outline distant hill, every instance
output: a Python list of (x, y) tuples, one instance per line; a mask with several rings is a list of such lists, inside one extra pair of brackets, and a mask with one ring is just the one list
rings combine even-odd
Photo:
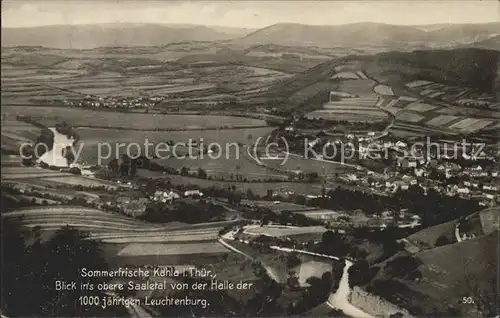
[(464, 86), (474, 88), (482, 92), (493, 93), (494, 89), (494, 82), (497, 76), (497, 64), (500, 59), (500, 51), (486, 50), (467, 48), (462, 49), (444, 50), (420, 50), (409, 53), (391, 52), (378, 54), (364, 59), (363, 67), (367, 73), (380, 81), (395, 85), (417, 79), (446, 83), (451, 85)]
[(236, 29), (226, 28), (227, 33), (204, 26), (163, 25), (151, 24), (100, 24), (98, 25), (62, 25), (22, 28), (2, 28), (2, 46), (40, 46), (65, 49), (71, 48), (82, 49), (101, 47), (134, 46), (160, 46), (176, 42), (203, 41), (214, 41), (227, 40), (241, 36), (244, 32), (237, 33)]
[(433, 30), (430, 34), (435, 40), (441, 40), (448, 39), (454, 41), (460, 41), (472, 43), (484, 39), (486, 39), (492, 36), (500, 34), (500, 22), (494, 22), (496, 23), (474, 24), (465, 24), (451, 25), (437, 30)]
[(188, 24), (148, 24), (118, 23), (87, 25), (60, 25), (24, 28), (2, 28), (2, 46), (40, 46), (64, 49), (68, 48), (85, 49), (98, 47), (123, 46), (160, 46), (175, 42), (204, 41), (228, 41), (229, 45), (241, 48), (248, 48), (252, 46), (269, 44), (296, 47), (321, 47), (325, 48), (344, 47), (355, 49), (361, 47), (380, 47), (385, 49), (406, 51), (417, 49), (450, 47), (478, 42), (500, 34), (500, 23), (420, 26), (406, 26), (364, 22), (351, 24), (319, 26), (288, 23), (280, 23), (256, 30), (252, 29)]
[(475, 48), (488, 49), (496, 50), (500, 51), (500, 35), (496, 35), (498, 36), (494, 36), (485, 40), (480, 41), (472, 44), (471, 46)]
[(327, 26), (318, 26), (287, 23), (280, 23), (255, 31), (242, 38), (231, 41), (232, 44), (244, 47), (259, 44), (273, 44), (291, 46), (307, 46), (330, 47), (342, 46), (357, 47), (361, 45), (373, 45), (402, 50), (423, 48), (444, 47), (452, 45), (470, 43), (487, 38), (500, 32), (500, 23), (429, 26), (427, 29), (423, 26), (405, 26), (376, 23), (361, 23)]
[(413, 27), (401, 26), (373, 23), (361, 23), (330, 26), (323, 26), (307, 25), (288, 23), (280, 23), (256, 31), (242, 38), (234, 40), (230, 43), (241, 46), (249, 46), (259, 44), (273, 44), (289, 46), (313, 46), (324, 47), (347, 46), (355, 47), (364, 44), (391, 45), (410, 39), (424, 39), (426, 33)]
[[(270, 88), (266, 94), (271, 98), (288, 99), (296, 92), (311, 86), (330, 81), (331, 76), (336, 73), (335, 66), (348, 66), (355, 70), (363, 70), (370, 77), (378, 81), (395, 87), (399, 87), (410, 81), (418, 79), (438, 82), (461, 86), (468, 86), (482, 91), (491, 93), (494, 89), (494, 83), (497, 76), (497, 66), (500, 61), (500, 52), (491, 50), (469, 49), (457, 49), (453, 50), (432, 50), (408, 52), (389, 52), (372, 55), (354, 56), (344, 57), (327, 61), (281, 82)], [(322, 90), (313, 90), (303, 94), (303, 105), (309, 104), (309, 100), (324, 95)], [(284, 105), (296, 107), (302, 104), (292, 104), (289, 99)], [(326, 85), (325, 92), (329, 89)]]

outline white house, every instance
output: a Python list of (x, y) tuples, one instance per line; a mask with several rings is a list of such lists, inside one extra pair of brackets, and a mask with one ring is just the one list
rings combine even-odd
[(401, 141), (399, 141), (394, 145), (399, 148), (403, 148), (407, 147), (407, 144)]
[(203, 193), (198, 190), (189, 190), (184, 192), (184, 197), (195, 196), (201, 196), (199, 197), (203, 196)]
[(414, 171), (415, 176), (419, 177), (423, 177), (425, 174), (425, 170), (423, 169), (419, 169), (415, 168)]
[(460, 187), (456, 189), (456, 192), (459, 194), (469, 194), (470, 192), (469, 188), (465, 187)]
[(495, 195), (487, 193), (486, 194), (485, 192), (484, 197), (489, 200), (493, 200), (495, 199)]

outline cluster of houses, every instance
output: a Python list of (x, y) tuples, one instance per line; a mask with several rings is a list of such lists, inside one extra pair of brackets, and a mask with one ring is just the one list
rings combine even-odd
[[(454, 141), (441, 140), (438, 148), (437, 143), (415, 147), (402, 140), (395, 140), (388, 136), (369, 132), (362, 134), (347, 133), (343, 139), (355, 146), (360, 159), (380, 158), (389, 159), (390, 165), (385, 160), (386, 168), (382, 174), (372, 171), (367, 172), (363, 168), (355, 172), (340, 175), (339, 180), (380, 195), (390, 195), (398, 191), (408, 190), (413, 186), (420, 186), (425, 193), (431, 188), (439, 193), (450, 196), (458, 195), (460, 197), (479, 200), (485, 206), (495, 205), (500, 202), (500, 179), (498, 173), (498, 166), (492, 165), (483, 167), (477, 163), (479, 158), (496, 164), (498, 154), (485, 150), (478, 154), (472, 155), (472, 144), (464, 149), (463, 145)], [(321, 132), (307, 145), (311, 148), (322, 144), (327, 145), (333, 142), (322, 140), (327, 134)], [(291, 125), (285, 129), (287, 135), (299, 137), (305, 134)], [(464, 167), (456, 162), (468, 162)], [(453, 150), (453, 154), (449, 153)]]
[(152, 108), (159, 102), (163, 101), (164, 97), (159, 96), (143, 97), (125, 97), (103, 96), (86, 95), (83, 99), (75, 100), (63, 100), (62, 103), (68, 106), (90, 108)]
[(172, 190), (165, 191), (159, 190), (153, 194), (146, 198), (142, 197), (133, 198), (129, 196), (123, 196), (116, 198), (116, 206), (122, 211), (126, 214), (130, 215), (135, 217), (141, 215), (145, 212), (148, 205), (153, 202), (158, 203), (171, 204), (180, 199), (185, 198), (199, 198), (203, 197), (203, 193), (198, 190), (188, 190), (181, 194), (177, 193)]
[[(488, 206), (495, 205), (500, 202), (500, 179), (497, 167), (488, 167), (484, 168), (478, 164), (474, 164), (464, 167), (454, 162), (450, 156), (444, 155), (434, 156), (419, 154), (417, 156), (403, 156), (396, 159), (393, 167), (389, 167), (382, 173), (368, 172), (368, 174), (362, 172), (347, 174), (340, 177), (344, 182), (370, 188), (374, 193), (383, 194), (390, 194), (400, 190), (407, 190), (412, 186), (420, 186), (424, 192), (431, 188), (440, 193), (450, 196), (458, 195), (464, 198), (475, 199), (481, 201), (481, 205)], [(402, 152), (408, 149), (407, 143), (400, 141), (395, 142), (378, 140), (375, 142), (383, 149), (389, 149)], [(462, 152), (460, 159), (473, 163), (474, 158)], [(495, 163), (496, 159), (493, 155), (482, 152), (481, 156)], [(437, 180), (430, 178), (431, 173), (436, 173), (442, 177)], [(347, 135), (348, 140), (356, 138), (359, 142), (364, 137), (358, 138), (351, 135)], [(361, 154), (365, 148), (360, 145), (359, 150)]]

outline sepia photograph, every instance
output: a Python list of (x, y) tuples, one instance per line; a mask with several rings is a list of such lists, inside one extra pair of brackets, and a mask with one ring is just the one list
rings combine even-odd
[(29, 317), (114, 317), (137, 318), (170, 317), (341, 317), (359, 318), (460, 317), (499, 318), (500, 308), (500, 1), (494, 0), (348, 0), (173, 1), (147, 0), (2, 0), (1, 5), (1, 275), (0, 318)]

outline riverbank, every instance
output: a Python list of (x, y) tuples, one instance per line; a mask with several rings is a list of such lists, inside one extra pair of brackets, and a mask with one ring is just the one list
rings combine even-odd
[[(358, 318), (372, 318), (381, 316), (387, 317), (393, 314), (400, 313), (405, 317), (413, 317), (407, 310), (400, 308), (394, 304), (378, 296), (370, 294), (357, 286), (351, 288), (349, 284), (349, 268), (354, 264), (354, 260), (344, 259), (331, 255), (320, 254), (304, 250), (275, 246), (268, 246), (273, 250), (289, 253), (294, 253), (320, 257), (332, 260), (345, 262), (342, 276), (340, 280), (338, 289), (334, 292), (330, 294), (325, 304), (333, 310), (340, 310), (345, 314), (351, 317)], [(236, 240), (235, 236), (239, 231), (233, 230), (223, 235), (219, 235), (219, 242), (232, 251), (239, 253), (248, 258), (253, 258), (253, 257), (231, 246), (230, 241)], [(270, 268), (266, 268), (269, 274), (275, 281), (279, 282), (277, 273)], [(285, 229), (295, 229), (298, 227), (286, 226), (281, 227)]]
[(355, 285), (351, 290), (349, 297), (349, 302), (354, 306), (368, 313), (378, 316), (383, 315), (381, 316), (387, 317), (393, 314), (399, 313), (403, 315), (402, 317), (413, 317), (407, 310), (403, 309), (392, 303), (378, 296), (370, 294), (359, 287)]

